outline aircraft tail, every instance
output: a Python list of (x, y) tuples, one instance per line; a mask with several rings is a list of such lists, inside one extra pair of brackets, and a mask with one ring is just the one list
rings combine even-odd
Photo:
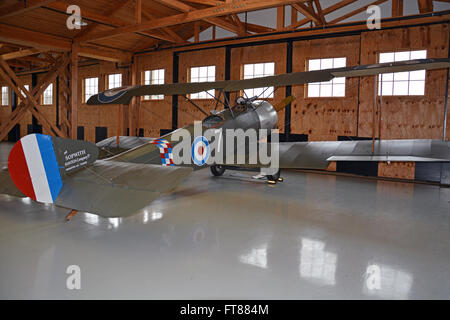
[[(11, 179), (17, 188), (26, 196), (40, 203), (54, 204), (66, 208), (94, 213), (104, 217), (122, 217), (130, 215), (157, 198), (163, 193), (168, 192), (179, 184), (192, 172), (191, 168), (102, 160), (98, 160), (99, 148), (95, 145), (89, 142), (60, 138), (39, 134), (33, 134), (24, 137), (14, 146), (10, 153), (8, 161), (8, 169)], [(0, 192), (16, 195), (21, 193), (11, 188), (0, 187)], [(0, 174), (0, 181), (5, 180), (3, 174)]]
[(63, 179), (68, 174), (90, 165), (96, 161), (98, 157), (98, 147), (89, 142), (68, 139), (39, 134), (32, 134), (24, 137), (16, 143), (9, 155), (8, 162), (8, 169), (12, 180), (18, 189), (25, 195), (38, 202), (45, 203), (54, 203), (60, 192), (63, 186)]

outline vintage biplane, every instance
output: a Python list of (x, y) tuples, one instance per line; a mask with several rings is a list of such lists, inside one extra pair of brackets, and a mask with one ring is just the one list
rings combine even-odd
[[(194, 170), (209, 167), (214, 175), (219, 176), (228, 168), (252, 168), (265, 167), (259, 164), (229, 164), (225, 165), (198, 163), (194, 155), (203, 154), (205, 147), (212, 141), (205, 141), (202, 132), (196, 133), (193, 125), (183, 128), (192, 134), (192, 164), (175, 165), (177, 155), (173, 151), (180, 141), (174, 137), (179, 129), (158, 138), (132, 137), (112, 137), (97, 144), (39, 134), (27, 135), (15, 144), (9, 155), (8, 168), (3, 169), (0, 176), (0, 193), (30, 198), (40, 203), (52, 204), (69, 209), (88, 212), (105, 217), (125, 217), (133, 214), (164, 193), (174, 188)], [(180, 83), (161, 85), (143, 85), (113, 89), (93, 96), (88, 101), (89, 105), (129, 104), (134, 96), (155, 95), (183, 95), (215, 89), (224, 97), (223, 110), (217, 110), (217, 105), (201, 123), (202, 130), (215, 129), (276, 129), (278, 121), (277, 113), (293, 100), (288, 98), (275, 106), (257, 97), (238, 97), (233, 104), (227, 98), (227, 93), (253, 88), (291, 86), (317, 82), (329, 81), (336, 77), (348, 77), (375, 76), (379, 74), (420, 70), (446, 69), (450, 67), (450, 59), (424, 59), (417, 60), (315, 71), (292, 73), (253, 79), (196, 83)], [(450, 162), (450, 143), (437, 140), (371, 140), (367, 141), (278, 142), (279, 167), (265, 176), (269, 183), (282, 181), (279, 168), (326, 169), (332, 161), (375, 161)]]

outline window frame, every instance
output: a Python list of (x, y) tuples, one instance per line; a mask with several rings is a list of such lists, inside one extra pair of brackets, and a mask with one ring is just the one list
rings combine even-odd
[[(416, 71), (394, 72), (395, 73), (380, 74), (377, 78), (377, 97), (405, 97), (409, 98), (414, 97), (426, 97), (426, 84), (427, 70), (418, 70)], [(378, 52), (378, 59), (379, 63), (384, 63), (405, 61), (409, 61), (419, 59), (426, 59), (428, 55), (428, 51), (425, 47), (425, 49), (413, 49), (402, 51)], [(411, 86), (411, 82), (423, 82), (423, 94), (410, 94)], [(395, 90), (395, 83), (399, 83), (401, 82), (407, 82), (407, 90), (408, 94), (394, 94)], [(392, 94), (383, 94), (383, 83), (392, 83)], [(411, 74), (414, 72), (424, 72), (423, 80), (411, 80)], [(394, 61), (387, 61), (381, 62), (381, 54), (394, 54)], [(409, 53), (409, 60), (395, 60), (395, 54), (402, 54)], [(417, 58), (411, 59), (411, 53), (417, 53), (420, 52), (425, 52), (425, 58)], [(408, 80), (396, 80), (395, 77), (396, 73), (397, 76), (402, 73), (408, 73)], [(392, 75), (392, 81), (388, 80), (383, 81), (384, 77), (388, 76)]]
[[(245, 80), (248, 79), (254, 79), (262, 77), (272, 76), (276, 75), (276, 62), (274, 61), (265, 61), (267, 62), (262, 62), (248, 63), (242, 64), (242, 74), (241, 79)], [(275, 97), (275, 86), (268, 86), (270, 87), (253, 88), (242, 90), (240, 91), (240, 95), (245, 96), (246, 96), (246, 92), (251, 91), (254, 93), (251, 96), (247, 95), (249, 98), (255, 96), (255, 90), (262, 89), (264, 93), (263, 95), (258, 98), (261, 99), (274, 99)], [(256, 65), (260, 65), (262, 64), (263, 66), (263, 72), (261, 76), (255, 76), (255, 67)], [(253, 68), (253, 73), (252, 77), (247, 78), (245, 72), (246, 66), (252, 66)], [(268, 64), (273, 64), (273, 74), (271, 74), (265, 73), (266, 65)], [(270, 93), (269, 96), (264, 96), (267, 94), (265, 93)]]
[[(118, 88), (123, 87), (123, 74), (121, 73), (111, 73), (106, 76), (106, 86), (107, 90), (110, 90)], [(111, 82), (110, 76), (120, 76), (120, 84), (119, 86), (111, 87), (110, 88)]]
[[(329, 81), (325, 81), (314, 83), (307, 83), (305, 86), (305, 91), (304, 95), (305, 99), (333, 99), (338, 100), (347, 98), (347, 79), (344, 77), (337, 77)], [(335, 67), (335, 59), (345, 59), (345, 68), (347, 65), (348, 56), (340, 56), (338, 57), (311, 57), (306, 59), (305, 65), (305, 69), (307, 72), (325, 70), (335, 68), (341, 68), (342, 66)], [(315, 60), (319, 60), (322, 65), (322, 60), (329, 60), (333, 60), (332, 63), (331, 68), (323, 68), (312, 70), (310, 70), (310, 61)], [(331, 96), (320, 96), (321, 88), (325, 85), (331, 85)], [(344, 85), (344, 95), (342, 96), (337, 95), (333, 95), (334, 87), (340, 85)], [(309, 96), (310, 92), (310, 86), (319, 86), (319, 96)], [(343, 83), (336, 83), (335, 81), (343, 78)]]
[[(189, 83), (213, 82), (217, 81), (216, 80), (216, 77), (217, 69), (216, 65), (203, 65), (201, 66), (192, 66), (188, 68), (188, 72), (187, 77), (189, 79)], [(212, 90), (203, 91), (195, 93), (192, 93), (188, 95), (190, 100), (215, 100), (216, 94), (216, 90), (214, 89), (210, 89)], [(197, 71), (198, 76), (194, 78), (198, 79), (198, 81), (192, 81), (193, 69), (198, 69), (198, 73)], [(202, 68), (206, 68), (206, 76), (202, 76), (200, 73), (202, 69)], [(212, 77), (209, 73), (210, 68), (214, 68), (214, 74)], [(206, 81), (200, 81), (201, 78), (206, 78)], [(200, 96), (205, 93), (205, 97)]]
[[(6, 86), (2, 85), (1, 88), (1, 92), (0, 90), (1, 96), (1, 100), (0, 102), (1, 106), (6, 107), (10, 106), (11, 104), (11, 95), (9, 86)], [(3, 90), (5, 88), (7, 88), (7, 104), (3, 104), (3, 99), (4, 95)]]
[[(42, 93), (41, 98), (41, 105), (45, 106), (49, 106), (54, 105), (55, 100), (54, 89), (54, 84), (52, 83), (50, 83), (47, 87)], [(45, 103), (45, 93), (51, 86), (51, 103)]]
[[(165, 75), (166, 69), (164, 68), (158, 68), (156, 69), (152, 69), (144, 70), (142, 73), (142, 83), (145, 85), (150, 85), (165, 84), (166, 78), (165, 80)], [(165, 95), (161, 94), (162, 95), (145, 95), (142, 97), (142, 101), (160, 101), (165, 100)], [(158, 76), (155, 82), (153, 81), (152, 76), (153, 72), (157, 72)], [(159, 77), (161, 72), (162, 76), (162, 79)], [(147, 74), (149, 74), (149, 78), (147, 81)]]
[[(98, 76), (96, 77), (87, 77), (83, 79), (83, 96), (84, 104), (85, 102), (86, 104), (90, 97), (96, 94), (98, 94), (99, 90), (99, 78)], [(97, 92), (92, 94), (87, 98), (87, 80), (91, 80), (93, 79), (97, 79)]]

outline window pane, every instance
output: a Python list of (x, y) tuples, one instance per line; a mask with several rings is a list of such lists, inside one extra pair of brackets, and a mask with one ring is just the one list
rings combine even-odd
[(265, 65), (264, 76), (270, 76), (275, 74), (275, 63), (266, 63)]
[(419, 50), (415, 51), (412, 51), (411, 54), (411, 59), (426, 59), (427, 55), (427, 51), (425, 50)]
[(414, 71), (410, 72), (410, 79), (411, 81), (418, 80), (425, 80), (426, 72), (425, 70), (420, 70), (418, 71)]
[(331, 97), (332, 95), (332, 85), (328, 85), (328, 84), (326, 85), (321, 85), (320, 90), (320, 96), (323, 97)]
[(53, 104), (53, 84), (51, 84), (44, 90), (43, 97), (43, 104), (45, 105), (49, 105)]
[(336, 97), (345, 97), (345, 84), (335, 84), (333, 87), (333, 96)]
[(382, 95), (385, 96), (392, 96), (393, 94), (393, 82), (389, 82), (383, 81), (380, 88), (382, 91)]
[(311, 59), (313, 60), (309, 60), (309, 71), (311, 71), (320, 70), (320, 66), (321, 64), (320, 59)]
[(346, 58), (337, 58), (335, 59), (334, 60), (334, 66), (332, 67), (337, 68), (346, 67)]
[(254, 71), (255, 69), (254, 73), (254, 77), (261, 77), (264, 73), (264, 65), (262, 64), (255, 64)]
[(394, 60), (395, 56), (393, 52), (389, 53), (381, 53), (380, 56), (380, 63), (383, 63), (394, 62)]
[(308, 97), (320, 97), (320, 84), (309, 84), (308, 87)]
[(321, 62), (321, 70), (328, 69), (334, 68), (333, 67), (333, 59), (322, 59)]
[(405, 61), (410, 60), (410, 52), (396, 52), (395, 55), (395, 61)]
[[(215, 66), (203, 66), (201, 67), (192, 67), (190, 70), (190, 83), (205, 82), (215, 82)], [(190, 99), (214, 99), (215, 94), (215, 90), (210, 90), (207, 92), (203, 92), (190, 94)]]
[(400, 82), (394, 82), (394, 92), (393, 90), (394, 95), (408, 95), (408, 81), (402, 81)]
[(425, 93), (425, 81), (412, 81), (410, 82), (409, 91), (409, 95), (424, 95)]
[(394, 81), (408, 81), (409, 79), (409, 72), (399, 72), (394, 74)]

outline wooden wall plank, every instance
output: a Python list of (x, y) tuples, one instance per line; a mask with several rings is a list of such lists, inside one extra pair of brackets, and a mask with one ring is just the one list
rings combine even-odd
[[(292, 90), (293, 94), (297, 98), (293, 103), (291, 119), (291, 134), (307, 134), (310, 141), (337, 140), (337, 136), (357, 136), (358, 88), (358, 79), (346, 79), (346, 94), (345, 98), (310, 98), (306, 97), (306, 85), (294, 86)], [(347, 66), (359, 65), (359, 52), (360, 36), (346, 36), (334, 38), (300, 41), (294, 42), (293, 53), (293, 72), (307, 71), (307, 61), (310, 59), (345, 57), (347, 60)]]
[[(285, 43), (280, 43), (278, 44), (271, 44), (245, 47), (235, 48), (231, 49), (231, 80), (236, 80), (243, 79), (243, 68), (244, 64), (249, 64), (273, 62), (275, 63), (275, 75), (286, 73), (286, 62), (287, 48)], [(285, 98), (285, 92), (284, 88), (276, 90), (273, 99), (267, 99), (270, 103), (274, 104), (281, 101)], [(282, 134), (284, 130), (285, 110), (278, 112), (278, 128)], [(231, 99), (233, 102), (236, 97), (236, 95), (232, 94)]]

